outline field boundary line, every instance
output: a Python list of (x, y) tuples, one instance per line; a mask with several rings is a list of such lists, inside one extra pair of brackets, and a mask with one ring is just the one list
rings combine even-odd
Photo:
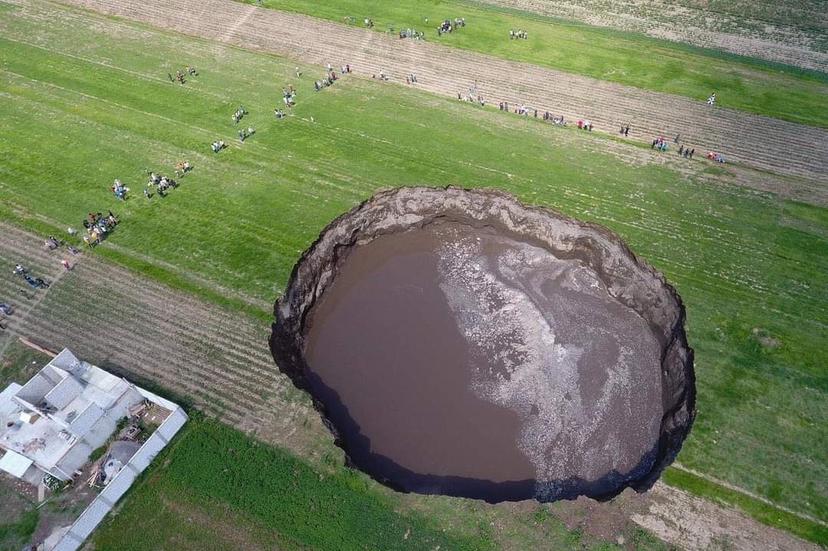
[[(49, 48), (41, 45), (16, 38), (11, 38), (4, 35), (3, 40), (32, 47), (55, 55), (66, 57), (120, 72), (141, 78), (141, 79), (162, 84), (173, 84), (166, 80), (149, 74), (131, 70), (120, 66), (115, 65), (73, 54)], [(190, 87), (188, 90), (204, 95), (212, 96), (218, 99), (229, 101), (227, 97), (212, 93), (202, 89)], [(5, 69), (8, 73), (14, 73)]]
[[(87, 98), (118, 107), (119, 108), (163, 120), (166, 122), (178, 125), (184, 125), (208, 135), (216, 134), (214, 132), (189, 123), (177, 120), (158, 114), (145, 111), (90, 94), (69, 88), (53, 83), (34, 78), (14, 72), (4, 68), (0, 68), (1, 72), (57, 89), (70, 93), (76, 94)], [(35, 100), (29, 100), (38, 103), (42, 103)]]

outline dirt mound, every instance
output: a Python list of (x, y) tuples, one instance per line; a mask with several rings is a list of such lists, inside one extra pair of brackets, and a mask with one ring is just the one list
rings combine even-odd
[(296, 265), (286, 292), (277, 302), (270, 348), (277, 363), (298, 388), (308, 391), (350, 463), (395, 489), (502, 501), (532, 498), (545, 501), (586, 495), (597, 498), (612, 497), (628, 486), (640, 491), (648, 489), (677, 454), (693, 422), (695, 393), (691, 351), (686, 342), (682, 301), (660, 274), (634, 256), (618, 237), (604, 228), (579, 222), (547, 210), (523, 206), (511, 196), (496, 191), (420, 188), (384, 191), (331, 223)]

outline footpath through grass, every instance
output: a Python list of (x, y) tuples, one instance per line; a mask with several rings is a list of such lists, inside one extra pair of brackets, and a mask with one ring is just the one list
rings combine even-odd
[[(697, 423), (679, 458), (685, 466), (739, 486), (800, 513), (828, 521), (828, 380), (825, 369), (828, 359), (828, 210), (705, 180), (702, 160), (682, 165), (687, 174), (655, 161), (652, 152), (383, 83), (347, 78), (319, 93), (311, 85), (324, 69), (304, 67), (305, 78), (293, 78), (295, 64), (46, 3), (36, 3), (29, 8), (8, 10), (0, 21), (0, 216), (58, 231), (79, 226), (87, 212), (113, 210), (123, 219), (115, 234), (93, 254), (114, 256), (154, 278), (183, 285), (213, 300), (225, 289), (270, 303), (283, 288), (294, 262), (326, 223), (382, 187), (419, 184), (494, 187), (510, 191), (528, 203), (548, 206), (613, 229), (675, 284), (687, 305), (690, 344), (696, 349), (699, 398)], [(170, 173), (175, 162), (186, 158), (196, 167), (167, 198), (143, 199), (141, 191), (147, 169)], [(271, 110), (281, 103), (281, 88), (291, 81), (298, 87), (298, 104), (289, 118), (275, 121)], [(240, 123), (258, 129), (250, 140), (239, 145), (230, 117), (240, 103), (251, 113)], [(197, 65), (201, 74), (183, 86), (168, 83), (166, 74), (187, 64)], [(108, 188), (116, 177), (132, 188), (132, 199), (116, 202)], [(231, 146), (215, 156), (208, 146), (219, 137)]]
[[(822, 73), (675, 43), (631, 33), (467, 3), (460, 0), (339, 0), (263, 0), (264, 6), (362, 26), (365, 18), (372, 18), (378, 32), (411, 28), (425, 32), (428, 41), (650, 90), (685, 96), (703, 101), (715, 90), (719, 105), (790, 121), (828, 128), (828, 75)], [(468, 26), (438, 38), (436, 28), (443, 19), (465, 18)], [(528, 30), (527, 40), (509, 40), (509, 29)]]

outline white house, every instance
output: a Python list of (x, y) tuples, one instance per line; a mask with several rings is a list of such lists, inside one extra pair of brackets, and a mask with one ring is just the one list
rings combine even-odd
[(127, 416), (130, 408), (144, 401), (145, 397), (134, 385), (99, 368), (76, 358), (68, 349), (64, 349), (23, 386), (13, 383), (0, 393), (0, 460), (0, 469), (37, 486), (45, 472), (61, 480), (68, 480), (87, 462), (92, 451), (105, 444), (115, 430), (119, 420)]

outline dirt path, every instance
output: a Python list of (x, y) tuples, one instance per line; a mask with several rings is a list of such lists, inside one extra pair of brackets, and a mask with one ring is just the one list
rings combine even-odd
[(803, 551), (820, 549), (817, 545), (797, 539), (785, 533), (759, 524), (736, 510), (723, 508), (715, 504), (659, 482), (648, 493), (649, 503), (644, 512), (631, 514), (632, 520), (661, 539), (688, 551), (731, 550), (753, 551), (759, 549), (768, 551), (799, 550)]
[[(53, 350), (70, 347), (80, 356), (104, 368), (113, 369), (129, 377), (149, 381), (193, 401), (198, 408), (261, 439), (289, 449), (312, 460), (331, 447), (330, 436), (304, 395), (293, 389), (289, 381), (276, 370), (267, 347), (268, 326), (171, 289), (97, 258), (92, 251), (73, 257), (64, 250), (46, 251), (39, 237), (0, 222), (0, 298), (17, 306), (17, 313), (4, 321), (8, 329), (0, 333), (0, 348), (20, 334)], [(562, 515), (580, 519), (572, 524), (588, 531), (605, 524), (606, 518), (618, 518), (621, 527), (629, 518), (670, 543), (685, 549), (708, 549), (716, 545), (728, 549), (818, 549), (790, 535), (761, 524), (733, 510), (728, 510), (660, 483), (650, 492), (639, 495), (627, 490), (618, 500), (602, 504), (589, 500), (556, 504)], [(14, 263), (20, 263), (53, 284), (48, 291), (35, 291), (26, 298), (19, 293), (22, 280), (11, 274)], [(75, 265), (73, 270), (66, 273), (59, 263), (65, 257)], [(521, 508), (521, 504), (504, 504), (500, 506)], [(605, 520), (592, 522), (590, 514)], [(592, 513), (583, 515), (585, 506)]]
[(161, 0), (64, 0), (68, 3), (178, 31), (259, 51), (267, 51), (321, 65), (329, 63), (337, 67), (349, 62), (358, 74), (371, 75), (383, 71), (399, 84), (410, 71), (417, 74), (420, 88), (455, 97), (459, 93), (465, 94), (476, 79), (479, 92), (490, 104), (507, 100), (512, 106), (522, 104), (564, 116), (569, 120), (590, 119), (598, 130), (615, 134), (622, 124), (631, 123), (635, 137), (649, 142), (656, 135), (674, 136), (680, 133), (685, 144), (695, 148), (698, 156), (709, 150), (722, 152), (732, 162), (740, 162), (766, 171), (818, 180), (828, 177), (828, 131), (728, 109), (708, 107), (703, 101), (647, 91), (419, 41), (399, 40), (379, 33), (294, 14), (254, 7), (229, 0), (182, 0), (172, 3)]
[[(734, 16), (709, 9), (699, 9), (667, 0), (615, 0), (609, 3), (601, 0), (475, 0), (479, 3), (520, 10), (547, 16), (564, 18), (593, 25), (641, 33), (654, 37), (715, 49), (821, 71), (828, 71), (828, 53), (824, 51), (824, 40), (818, 36), (818, 30), (798, 27), (793, 25)], [(821, 17), (819, 13), (809, 13), (804, 9), (798, 16), (804, 19)]]

